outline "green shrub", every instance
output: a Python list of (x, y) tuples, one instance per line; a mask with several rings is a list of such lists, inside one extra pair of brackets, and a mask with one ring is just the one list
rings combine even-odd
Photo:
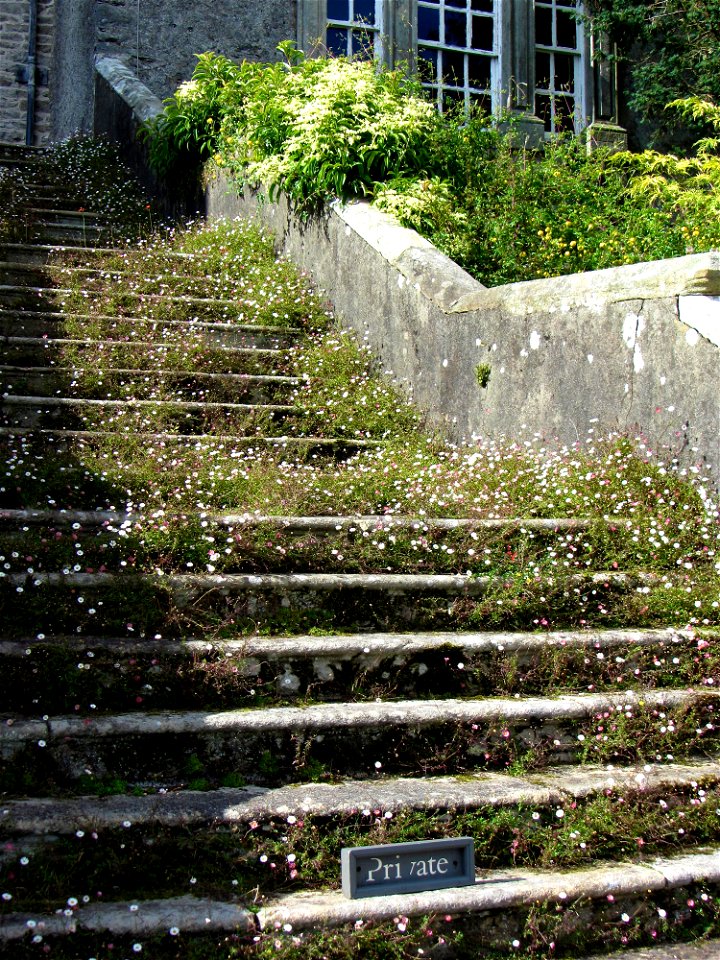
[[(643, 154), (588, 152), (583, 137), (557, 137), (536, 152), (523, 147), (511, 121), (506, 134), (487, 115), (451, 113), (439, 117), (415, 80), (363, 60), (306, 59), (289, 41), (280, 47), (285, 59), (274, 64), (233, 64), (221, 55), (202, 54), (192, 79), (168, 102), (166, 112), (150, 129), (151, 155), (159, 172), (171, 170), (172, 160), (193, 151), (230, 170), (237, 181), (264, 185), (272, 198), (282, 190), (302, 213), (331, 198), (367, 196), (406, 225), (415, 228), (486, 285), (541, 278), (681, 255), (720, 246), (720, 213), (716, 199), (720, 178), (716, 138), (701, 141), (695, 158), (685, 159), (648, 152)], [(720, 113), (713, 105), (697, 99), (674, 105), (681, 113), (720, 131)]]

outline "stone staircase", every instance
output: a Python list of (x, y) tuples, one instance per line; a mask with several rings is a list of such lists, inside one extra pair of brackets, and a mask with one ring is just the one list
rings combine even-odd
[[(12, 957), (149, 956), (573, 957), (717, 935), (720, 876), (720, 764), (717, 760), (716, 583), (712, 546), (693, 554), (703, 619), (661, 605), (696, 585), (681, 562), (619, 568), (611, 559), (636, 532), (640, 479), (612, 517), (598, 508), (581, 516), (493, 513), (493, 504), (440, 510), (352, 511), (322, 480), (342, 473), (352, 490), (383, 456), (394, 470), (392, 439), (361, 429), (350, 435), (332, 427), (333, 387), (321, 417), (305, 406), (303, 295), (291, 318), (268, 316), (263, 296), (216, 290), (212, 263), (204, 274), (202, 244), (188, 250), (112, 247), (119, 231), (61, 186), (64, 174), (19, 148), (0, 147), (0, 164), (29, 170), (36, 199), (0, 250), (1, 443), (6, 467), (0, 493), (0, 598), (3, 610), (0, 751), (0, 955)], [(351, 901), (339, 892), (341, 846), (473, 836), (478, 881), (472, 886)], [(443, 503), (455, 463), (474, 453), (454, 450), (431, 457), (417, 482)], [(717, 522), (689, 495), (679, 530), (658, 531), (658, 543), (697, 529), (711, 545)], [(316, 495), (302, 514), (278, 510), (273, 484), (297, 489), (308, 475)], [(131, 455), (149, 470), (144, 501), (118, 481)], [(543, 560), (521, 583), (508, 571), (531, 550), (561, 564), (556, 576)], [(184, 490), (209, 464), (218, 471), (192, 509)], [(250, 278), (258, 263), (238, 262), (238, 276)]]

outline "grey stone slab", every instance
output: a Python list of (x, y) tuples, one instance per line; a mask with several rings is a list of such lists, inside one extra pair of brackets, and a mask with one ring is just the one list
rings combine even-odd
[(587, 960), (718, 960), (720, 956), (720, 940), (699, 942), (684, 944), (665, 945), (649, 948), (618, 952), (588, 957)]
[(680, 858), (657, 858), (650, 862), (650, 866), (664, 877), (668, 886), (673, 887), (681, 886), (691, 882), (702, 880), (717, 883), (720, 879), (720, 851), (714, 849), (699, 852)]

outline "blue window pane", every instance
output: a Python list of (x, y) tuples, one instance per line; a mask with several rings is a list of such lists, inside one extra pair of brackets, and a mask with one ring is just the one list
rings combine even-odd
[(437, 77), (437, 50), (430, 48), (421, 48), (418, 51), (418, 68), (420, 76), (422, 82), (429, 83), (435, 82)]
[(575, 49), (577, 45), (577, 22), (572, 14), (559, 11), (557, 11), (557, 42), (558, 46), (566, 48)]
[(550, 53), (537, 52), (535, 60), (536, 80), (536, 87), (544, 89), (549, 89), (551, 80), (551, 58)]
[(450, 86), (464, 86), (465, 81), (464, 78), (465, 54), (455, 51), (444, 50), (442, 55), (443, 61), (443, 83)]
[(535, 16), (535, 39), (537, 44), (548, 46), (553, 46), (552, 14), (552, 10), (547, 8), (536, 7)]
[(446, 12), (445, 17), (445, 43), (449, 45), (466, 47), (467, 42), (467, 22), (465, 14), (450, 12)]
[(466, 0), (446, 0), (446, 7), (453, 7), (457, 8), (466, 9), (467, 5)]
[(493, 13), (493, 0), (471, 0), (471, 7), (473, 11), (480, 12), (486, 12)]
[(493, 20), (488, 17), (474, 16), (472, 22), (472, 41), (471, 45), (473, 49), (492, 51), (494, 47), (494, 29)]
[(369, 31), (363, 30), (352, 30), (352, 55), (370, 59), (372, 59), (374, 54), (373, 36)]
[(327, 16), (329, 20), (342, 20), (347, 21), (349, 18), (349, 0), (327, 0)]
[(468, 55), (469, 85), (474, 88), (479, 89), (488, 89), (490, 86), (491, 68), (491, 62), (489, 57)]
[(348, 31), (330, 27), (327, 31), (326, 46), (329, 52), (336, 56), (346, 56), (348, 44)]
[(554, 57), (555, 69), (555, 89), (570, 92), (574, 92), (574, 78), (575, 56), (571, 54), (555, 53)]
[(355, 0), (354, 9), (354, 18), (355, 22), (361, 22), (373, 25), (375, 24), (375, 0)]
[(438, 42), (440, 38), (439, 17), (439, 11), (421, 7), (418, 11), (418, 39)]

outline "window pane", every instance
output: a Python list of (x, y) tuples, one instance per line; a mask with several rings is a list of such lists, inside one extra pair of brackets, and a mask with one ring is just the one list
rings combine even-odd
[(557, 97), (555, 100), (555, 132), (569, 131), (573, 131), (574, 127), (574, 110), (575, 106), (573, 98)]
[(459, 8), (466, 9), (467, 5), (466, 0), (445, 0), (445, 5), (448, 7), (454, 7)]
[(486, 94), (479, 94), (470, 92), (470, 102), (476, 113), (479, 114), (490, 115), (492, 108), (492, 104), (491, 97)]
[(577, 4), (576, 0), (556, 0), (556, 5), (559, 7), (563, 7), (576, 8)]
[(488, 12), (493, 13), (493, 0), (471, 0), (471, 8), (475, 11)]
[(373, 34), (366, 30), (352, 30), (352, 52), (353, 56), (360, 56), (365, 58), (372, 59), (374, 55), (374, 41)]
[(454, 51), (446, 50), (442, 52), (443, 64), (443, 83), (453, 86), (464, 86), (464, 70), (465, 54)]
[(536, 86), (545, 89), (550, 89), (551, 71), (551, 54), (538, 51), (536, 54)]
[(465, 100), (463, 91), (459, 90), (456, 91), (451, 90), (443, 92), (442, 102), (444, 111), (458, 106), (463, 107)]
[(494, 36), (493, 19), (486, 17), (474, 16), (472, 24), (472, 49), (492, 51), (494, 46)]
[(490, 87), (491, 69), (491, 62), (489, 57), (468, 55), (469, 82), (469, 86), (481, 89), (486, 89)]
[(421, 82), (430, 83), (434, 82), (437, 77), (437, 50), (429, 48), (420, 48), (418, 51), (418, 69), (420, 76)]
[(329, 52), (336, 56), (346, 56), (348, 44), (348, 31), (335, 28), (328, 28), (326, 40), (326, 45)]
[(467, 35), (466, 14), (451, 12), (446, 12), (445, 17), (445, 43), (449, 45), (466, 47), (467, 43)]
[(418, 37), (420, 41), (425, 40), (438, 42), (440, 38), (439, 21), (439, 11), (433, 10), (421, 6), (418, 11)]
[(327, 0), (327, 16), (329, 20), (343, 20), (347, 21), (349, 18), (349, 0)]
[(557, 45), (561, 47), (575, 49), (577, 45), (577, 23), (572, 14), (557, 10)]
[(548, 46), (553, 46), (552, 23), (552, 10), (547, 8), (536, 7), (535, 16), (535, 31), (536, 35), (535, 40), (537, 44)]
[(552, 121), (551, 98), (546, 95), (536, 95), (535, 100), (535, 115), (543, 121), (545, 130), (551, 132)]
[(362, 22), (370, 24), (375, 24), (375, 0), (355, 0), (354, 7), (354, 18), (356, 22)]
[(555, 65), (555, 89), (570, 92), (574, 92), (574, 74), (575, 56), (569, 54), (557, 53), (554, 55)]

